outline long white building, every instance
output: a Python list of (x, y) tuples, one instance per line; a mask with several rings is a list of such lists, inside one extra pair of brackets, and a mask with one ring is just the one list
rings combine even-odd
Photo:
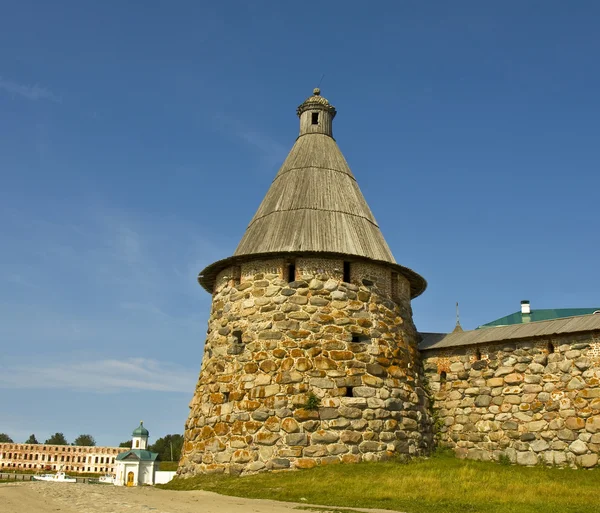
[(37, 470), (59, 470), (86, 473), (114, 473), (116, 457), (120, 454), (128, 451), (128, 448), (108, 447), (35, 444), (0, 443), (0, 471)]

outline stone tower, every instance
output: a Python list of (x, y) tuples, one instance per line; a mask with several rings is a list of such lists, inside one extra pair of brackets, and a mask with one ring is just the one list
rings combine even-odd
[(423, 292), (427, 283), (418, 273), (397, 264), (333, 136), (331, 127), (337, 110), (317, 90), (297, 108), (301, 132), (248, 227), (233, 256), (210, 265), (199, 274), (199, 283), (214, 296), (200, 375), (190, 409), (179, 472), (182, 477), (204, 472), (243, 474), (272, 469), (307, 468), (321, 464), (378, 460), (397, 454), (415, 455), (428, 451), (430, 440), (430, 422), (421, 378), (416, 329), (412, 321), (411, 300)]

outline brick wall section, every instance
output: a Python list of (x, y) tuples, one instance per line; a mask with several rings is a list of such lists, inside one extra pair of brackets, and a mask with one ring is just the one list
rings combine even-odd
[[(397, 297), (391, 298), (391, 269), (367, 262), (352, 262), (350, 283), (343, 283), (343, 261), (333, 259), (297, 258), (295, 281), (287, 282), (288, 262), (284, 260), (257, 261), (224, 270), (217, 278), (200, 376), (186, 425), (184, 449), (178, 472), (184, 476), (205, 472), (244, 474), (273, 469), (307, 468), (322, 464), (379, 460), (395, 454), (417, 455), (428, 451), (432, 442), (431, 427), (427, 413), (427, 396), (421, 385), (420, 363), (411, 311), (408, 282), (402, 277), (395, 288)], [(320, 400), (319, 408), (313, 410), (305, 408), (311, 393)]]
[(422, 355), (425, 375), (434, 401), (434, 417), (440, 443), (454, 449), (459, 457), (487, 460), (498, 459), (504, 454), (513, 462), (524, 465), (544, 464), (589, 467), (597, 466), (600, 449), (600, 333), (583, 333), (484, 346), (425, 351)]

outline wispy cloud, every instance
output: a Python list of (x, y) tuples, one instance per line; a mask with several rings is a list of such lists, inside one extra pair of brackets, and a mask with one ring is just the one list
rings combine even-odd
[(220, 113), (214, 116), (218, 124), (224, 132), (234, 135), (256, 151), (258, 151), (267, 166), (270, 167), (281, 163), (287, 154), (288, 149), (271, 137), (252, 127), (240, 120), (223, 113)]
[(0, 309), (2, 316), (0, 339), (10, 345), (10, 354), (17, 358), (26, 351), (44, 355), (72, 357), (72, 351), (82, 351), (80, 362), (88, 358), (113, 359), (143, 355), (160, 361), (167, 347), (173, 352), (172, 361), (185, 365), (188, 359), (199, 364), (202, 356), (202, 345), (211, 296), (205, 293), (196, 282), (197, 273), (209, 263), (229, 253), (202, 237), (202, 227), (182, 219), (153, 216), (144, 217), (116, 209), (97, 206), (75, 212), (64, 219), (44, 219), (28, 216), (26, 212), (7, 213), (16, 228), (6, 235), (6, 251), (0, 252)]
[(67, 363), (51, 363), (43, 365), (14, 365), (8, 366), (0, 365), (0, 388), (21, 389), (49, 389), (82, 390), (110, 393), (125, 390), (139, 390), (159, 392), (179, 392), (189, 394), (194, 388), (198, 372), (176, 364), (141, 358), (130, 358), (121, 360), (104, 359), (104, 360)]
[(49, 90), (37, 84), (31, 85), (18, 83), (4, 78), (0, 76), (0, 89), (11, 94), (20, 96), (33, 101), (43, 100), (47, 100), (59, 103), (63, 100), (59, 97)]

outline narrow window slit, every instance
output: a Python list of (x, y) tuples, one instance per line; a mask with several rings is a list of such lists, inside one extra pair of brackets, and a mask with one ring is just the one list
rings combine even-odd
[(313, 112), (312, 115), (312, 124), (314, 125), (318, 125), (318, 120), (319, 114), (317, 112)]
[(555, 352), (555, 348), (553, 343), (552, 342), (548, 342), (548, 344), (547, 349), (549, 354), (551, 354)]
[(295, 281), (296, 277), (296, 267), (294, 263), (292, 263), (288, 265), (288, 273), (287, 280), (288, 282), (292, 282)]
[(347, 386), (346, 389), (345, 393), (345, 397), (354, 397), (353, 392), (353, 388), (355, 388), (351, 386)]
[(482, 359), (482, 357), (480, 349), (477, 349), (475, 355), (476, 360), (478, 361)]
[(343, 266), (343, 282), (350, 283), (351, 274), (350, 271), (350, 262), (346, 261), (344, 261)]

